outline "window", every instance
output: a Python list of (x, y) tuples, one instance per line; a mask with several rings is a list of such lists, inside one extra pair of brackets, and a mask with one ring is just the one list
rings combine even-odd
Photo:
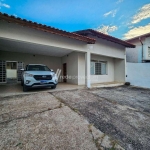
[(150, 57), (150, 47), (148, 47), (148, 57)]
[(50, 71), (50, 70), (47, 66), (39, 65), (27, 65), (26, 68), (27, 71)]
[(90, 72), (91, 70), (91, 75), (106, 75), (106, 64), (108, 63), (104, 62), (92, 61), (91, 60), (91, 65)]

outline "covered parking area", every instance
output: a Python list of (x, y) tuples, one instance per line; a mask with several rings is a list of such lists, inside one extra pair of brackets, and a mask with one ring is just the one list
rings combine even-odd
[[(59, 69), (61, 76), (71, 75), (78, 76), (78, 59), (75, 59), (78, 57), (78, 53), (83, 53), (84, 57), (88, 57), (86, 54), (88, 49), (88, 45), (94, 44), (95, 40), (87, 37), (81, 36), (77, 34), (64, 31), (29, 21), (23, 20), (19, 18), (14, 18), (13, 16), (9, 16), (5, 14), (0, 14), (0, 69), (1, 67), (0, 74), (0, 84), (9, 83), (13, 82), (14, 83), (20, 83), (21, 73), (20, 69), (25, 67), (25, 65), (30, 64), (43, 64), (47, 65), (51, 69), (53, 69), (56, 73)], [(71, 79), (65, 80), (60, 77), (59, 82), (65, 82), (78, 85), (78, 79)], [(87, 69), (84, 76), (90, 71)], [(89, 65), (90, 61), (88, 64), (86, 63), (83, 65)]]

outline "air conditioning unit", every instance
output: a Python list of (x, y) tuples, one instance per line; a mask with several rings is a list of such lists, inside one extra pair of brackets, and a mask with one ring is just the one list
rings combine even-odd
[(150, 46), (146, 45), (144, 46), (143, 47), (143, 59), (146, 61), (150, 61)]

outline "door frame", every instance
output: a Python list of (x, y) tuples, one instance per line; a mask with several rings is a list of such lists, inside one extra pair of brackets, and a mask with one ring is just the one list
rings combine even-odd
[[(63, 63), (63, 82), (65, 82), (66, 84), (67, 80), (67, 63)], [(65, 69), (64, 70), (64, 68), (65, 68)]]

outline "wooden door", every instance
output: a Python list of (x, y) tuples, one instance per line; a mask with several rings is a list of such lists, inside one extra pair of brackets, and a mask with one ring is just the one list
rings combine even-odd
[(67, 82), (67, 64), (65, 62), (63, 65), (63, 82)]

